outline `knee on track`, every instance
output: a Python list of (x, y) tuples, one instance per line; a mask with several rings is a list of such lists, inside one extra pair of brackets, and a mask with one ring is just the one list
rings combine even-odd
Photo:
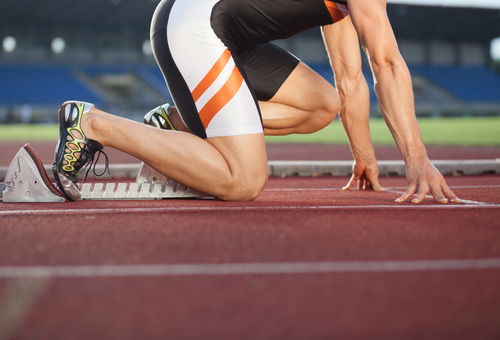
[(216, 196), (220, 199), (227, 201), (252, 201), (256, 199), (260, 194), (264, 188), (267, 182), (268, 178), (267, 171), (259, 173), (248, 176), (237, 176), (228, 181), (221, 186), (221, 192)]

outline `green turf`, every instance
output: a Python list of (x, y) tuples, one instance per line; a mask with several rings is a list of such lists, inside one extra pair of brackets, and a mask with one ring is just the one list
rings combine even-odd
[[(419, 121), (424, 141), (428, 145), (463, 145), (486, 146), (500, 146), (500, 117), (477, 117), (475, 118), (421, 118)], [(338, 120), (326, 128), (316, 133), (307, 135), (273, 136), (266, 137), (268, 142), (314, 143), (328, 143), (343, 144), (347, 143), (347, 138), (340, 122)], [(392, 137), (385, 123), (382, 119), (371, 119), (371, 133), (374, 144), (383, 145), (394, 144)]]
[(58, 134), (58, 127), (54, 124), (42, 124), (38, 125), (0, 125), (0, 140), (5, 140), (38, 141), (49, 140), (56, 141)]
[[(466, 145), (489, 146), (500, 146), (500, 117), (479, 117), (477, 118), (445, 118), (441, 119), (429, 118), (419, 119), (425, 143), (429, 145)], [(0, 140), (18, 140), (25, 141), (48, 140), (56, 140), (58, 132), (56, 125), (0, 125)], [(338, 119), (331, 125), (319, 132), (307, 135), (274, 136), (266, 137), (268, 142), (295, 143), (330, 143), (343, 144), (347, 143), (347, 138)], [(371, 129), (374, 143), (380, 145), (392, 144), (393, 140), (383, 120), (374, 118), (371, 122)]]

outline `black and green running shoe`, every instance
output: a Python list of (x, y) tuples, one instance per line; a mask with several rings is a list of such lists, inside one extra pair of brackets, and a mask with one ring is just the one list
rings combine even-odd
[[(58, 118), (60, 129), (59, 140), (55, 150), (55, 162), (53, 166), (54, 177), (59, 188), (69, 201), (74, 201), (79, 200), (81, 196), (80, 189), (77, 184), (77, 175), (82, 168), (89, 167), (85, 177), (85, 181), (92, 166), (94, 166), (94, 174), (98, 176), (104, 174), (95, 174), (95, 164), (97, 163), (103, 147), (99, 142), (87, 138), (81, 127), (82, 116), (90, 111), (95, 106), (89, 103), (76, 101), (69, 101), (62, 104), (58, 113)], [(106, 163), (105, 171), (108, 170), (109, 161), (107, 156), (104, 152)], [(94, 163), (95, 154), (98, 153), (98, 156)]]
[(148, 112), (144, 117), (144, 123), (164, 130), (178, 130), (171, 121), (170, 117), (171, 111), (176, 109), (172, 106), (170, 104), (166, 103)]

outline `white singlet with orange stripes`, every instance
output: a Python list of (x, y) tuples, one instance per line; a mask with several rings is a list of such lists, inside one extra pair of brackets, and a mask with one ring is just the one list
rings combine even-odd
[(177, 0), (173, 5), (169, 18), (167, 28), (168, 45), (173, 59), (187, 85), (190, 90), (202, 123), (205, 128), (207, 137), (233, 136), (238, 135), (263, 133), (262, 126), (257, 105), (246, 83), (236, 65), (231, 54), (214, 32), (210, 24), (211, 9), (219, 0)]

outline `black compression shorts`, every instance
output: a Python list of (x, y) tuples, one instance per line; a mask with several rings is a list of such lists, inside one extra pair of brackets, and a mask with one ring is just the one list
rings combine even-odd
[(267, 101), (273, 97), (300, 61), (294, 56), (287, 51), (271, 43), (258, 46), (250, 51), (245, 52), (241, 58), (242, 67), (247, 75), (249, 81), (255, 92), (256, 96), (259, 101)]

